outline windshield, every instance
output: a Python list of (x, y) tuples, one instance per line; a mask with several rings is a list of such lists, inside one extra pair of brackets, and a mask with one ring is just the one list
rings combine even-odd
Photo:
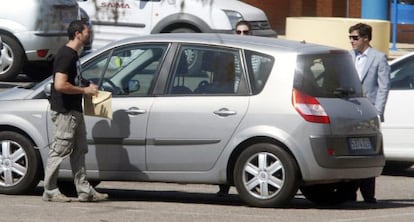
[(298, 60), (295, 73), (294, 88), (314, 97), (323, 97), (327, 98), (344, 97), (350, 98), (355, 97), (362, 97), (362, 87), (350, 55), (347, 53), (333, 53), (323, 54), (302, 55), (298, 56)]

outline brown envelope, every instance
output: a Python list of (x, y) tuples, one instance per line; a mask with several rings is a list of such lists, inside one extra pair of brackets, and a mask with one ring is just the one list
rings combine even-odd
[(112, 119), (112, 97), (111, 92), (103, 91), (99, 91), (97, 95), (98, 96), (91, 96), (85, 95), (84, 98), (84, 115), (101, 117), (105, 118)]

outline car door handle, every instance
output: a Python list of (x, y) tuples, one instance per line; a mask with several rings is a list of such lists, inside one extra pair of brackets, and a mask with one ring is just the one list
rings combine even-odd
[(232, 115), (236, 115), (238, 113), (235, 111), (233, 111), (226, 108), (222, 108), (216, 111), (214, 111), (214, 115), (215, 113), (216, 115), (224, 117)]
[(127, 111), (126, 109), (126, 113), (128, 113), (130, 115), (136, 115), (145, 114), (146, 112), (146, 110), (140, 109), (137, 107), (133, 107), (129, 108)]

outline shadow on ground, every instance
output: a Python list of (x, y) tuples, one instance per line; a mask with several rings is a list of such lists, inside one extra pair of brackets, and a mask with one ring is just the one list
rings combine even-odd
[[(221, 197), (218, 196), (214, 193), (208, 193), (188, 192), (169, 190), (161, 190), (153, 191), (134, 189), (99, 188), (98, 185), (97, 191), (109, 194), (109, 201), (120, 202), (128, 202), (132, 201), (151, 202), (181, 203), (196, 204), (223, 205), (230, 206), (246, 206), (246, 205), (237, 194), (231, 194)], [(349, 210), (353, 211), (358, 210), (383, 209), (388, 209), (410, 207), (414, 206), (414, 200), (410, 199), (394, 199), (378, 200), (377, 204), (366, 203), (362, 201), (356, 202), (348, 202), (337, 205), (325, 206), (317, 205), (307, 200), (300, 194), (297, 194), (284, 208), (291, 209), (310, 209), (333, 210)], [(43, 191), (43, 187), (38, 187), (31, 195), (39, 196), (40, 199)], [(76, 193), (72, 192), (65, 194), (73, 198), (76, 198)]]

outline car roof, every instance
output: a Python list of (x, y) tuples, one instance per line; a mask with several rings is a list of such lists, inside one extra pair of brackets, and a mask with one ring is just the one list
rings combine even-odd
[(253, 36), (241, 36), (233, 34), (205, 33), (168, 33), (164, 34), (154, 34), (129, 38), (113, 42), (103, 47), (104, 50), (116, 46), (134, 43), (137, 42), (175, 42), (179, 43), (181, 42), (203, 44), (211, 44), (219, 46), (223, 46), (240, 48), (265, 52), (273, 51), (276, 52), (290, 52), (300, 54), (310, 54), (327, 52), (332, 51), (344, 52), (348, 53), (348, 51), (338, 48), (300, 41), (295, 41), (277, 38)]
[(414, 52), (409, 52), (411, 53), (408, 53), (404, 55), (394, 59), (390, 61), (389, 60), (389, 65), (391, 66), (399, 62), (400, 61), (404, 60), (410, 57), (414, 56)]

